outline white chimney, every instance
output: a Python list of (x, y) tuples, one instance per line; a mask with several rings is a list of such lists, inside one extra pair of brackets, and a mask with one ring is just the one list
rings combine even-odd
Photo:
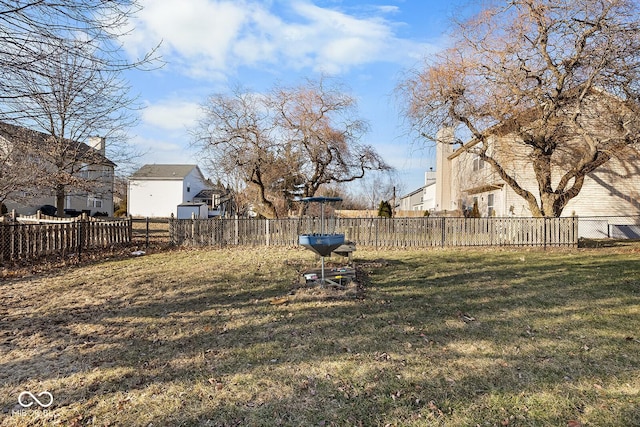
[(87, 146), (88, 145), (96, 150), (101, 154), (104, 156), (105, 155), (105, 151), (106, 139), (103, 137), (95, 136), (91, 136), (93, 137), (89, 137)]
[(437, 141), (436, 148), (436, 169), (435, 173), (436, 179), (436, 210), (450, 210), (453, 208), (452, 201), (452, 192), (451, 161), (447, 158), (454, 152), (453, 145), (455, 138), (454, 129), (451, 127), (443, 127), (438, 132), (436, 137)]

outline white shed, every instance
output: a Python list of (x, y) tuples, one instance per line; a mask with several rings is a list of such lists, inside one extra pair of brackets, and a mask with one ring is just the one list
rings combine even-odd
[(208, 206), (204, 203), (184, 203), (177, 206), (177, 219), (189, 219), (193, 218), (206, 219), (208, 218)]

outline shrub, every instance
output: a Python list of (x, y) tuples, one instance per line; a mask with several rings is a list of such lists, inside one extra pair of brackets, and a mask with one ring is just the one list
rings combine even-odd
[(474, 204), (471, 212), (470, 215), (471, 218), (480, 218), (481, 216), (478, 205), (477, 201), (474, 201)]
[(391, 218), (392, 216), (392, 208), (389, 202), (387, 201), (381, 201), (378, 210), (377, 216), (382, 217)]

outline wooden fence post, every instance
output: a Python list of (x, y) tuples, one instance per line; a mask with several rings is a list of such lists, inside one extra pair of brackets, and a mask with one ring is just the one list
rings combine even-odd
[(191, 245), (193, 246), (195, 245), (196, 237), (196, 225), (195, 214), (192, 213), (191, 220)]
[(271, 220), (267, 219), (265, 221), (266, 245), (267, 247), (270, 246), (270, 221)]
[(7, 232), (8, 226), (3, 223), (0, 223), (0, 264), (3, 264), (4, 258), (5, 260), (6, 240)]
[(234, 243), (235, 245), (239, 245), (239, 219), (237, 215), (236, 214), (234, 223), (235, 229), (234, 236), (235, 238)]

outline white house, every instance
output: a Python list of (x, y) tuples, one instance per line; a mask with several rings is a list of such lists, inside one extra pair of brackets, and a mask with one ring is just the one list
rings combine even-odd
[(425, 185), (405, 195), (400, 198), (399, 210), (404, 212), (411, 211), (433, 211), (436, 207), (436, 173), (432, 171), (425, 172)]
[[(64, 212), (56, 212), (60, 217), (64, 214), (76, 215), (82, 212), (92, 215), (98, 214), (112, 216), (114, 212), (114, 170), (117, 165), (106, 157), (106, 138), (95, 136), (88, 138), (86, 143), (77, 141), (67, 140), (64, 147), (68, 154), (65, 159), (64, 172), (76, 178), (76, 185), (67, 185), (65, 189)], [(51, 156), (42, 152), (51, 146), (45, 143), (49, 138), (47, 134), (22, 127), (0, 122), (0, 160), (4, 160), (3, 168), (11, 168), (12, 164), (5, 156), (19, 139), (24, 143), (29, 144), (29, 153), (21, 154), (31, 159), (32, 167), (47, 171), (57, 169), (50, 166), (52, 160)], [(8, 195), (4, 203), (8, 210), (14, 210), (19, 214), (30, 215), (45, 207), (50, 207), (55, 211), (57, 198), (53, 183), (39, 182)]]
[(193, 203), (195, 198), (204, 190), (211, 190), (211, 185), (206, 179), (198, 166), (186, 164), (179, 165), (169, 164), (147, 164), (130, 176), (128, 183), (128, 214), (135, 217), (169, 217), (177, 214), (177, 206), (186, 203)]
[[(450, 144), (438, 143), (437, 148), (437, 179), (436, 210), (440, 212), (447, 211), (461, 212), (471, 209), (477, 202), (481, 216), (515, 216), (528, 217), (533, 216), (526, 201), (501, 179), (494, 170), (475, 155), (462, 148), (454, 150)], [(628, 149), (625, 156), (613, 158), (585, 178), (584, 184), (578, 196), (570, 200), (562, 212), (562, 216), (594, 217), (599, 216), (640, 216), (640, 173), (635, 165), (640, 164), (640, 156), (634, 150)], [(510, 171), (522, 186), (535, 194), (538, 184), (531, 168), (524, 159), (517, 159), (512, 166)], [(440, 138), (447, 137), (441, 133)]]

